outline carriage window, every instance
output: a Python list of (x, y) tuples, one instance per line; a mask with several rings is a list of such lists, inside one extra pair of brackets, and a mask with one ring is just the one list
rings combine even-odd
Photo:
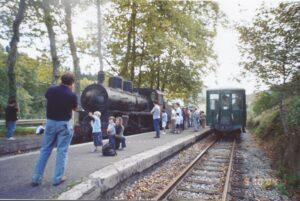
[(241, 108), (242, 99), (240, 95), (238, 94), (232, 94), (232, 109), (235, 110), (240, 110)]
[(229, 108), (230, 101), (229, 103), (230, 95), (229, 94), (225, 94), (223, 95), (222, 96), (222, 109), (224, 110), (228, 110)]
[(215, 110), (217, 107), (218, 102), (219, 98), (219, 94), (210, 94), (210, 108), (211, 110)]

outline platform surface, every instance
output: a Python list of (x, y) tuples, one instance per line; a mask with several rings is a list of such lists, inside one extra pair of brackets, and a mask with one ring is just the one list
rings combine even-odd
[[(39, 199), (56, 198), (63, 192), (80, 182), (85, 177), (92, 173), (113, 163), (129, 157), (136, 154), (155, 148), (189, 135), (194, 135), (195, 133), (191, 130), (186, 130), (180, 134), (167, 134), (163, 135), (158, 139), (154, 138), (154, 132), (145, 133), (127, 137), (127, 148), (124, 150), (117, 151), (118, 155), (115, 157), (103, 157), (100, 151), (96, 153), (92, 153), (93, 147), (93, 143), (86, 143), (78, 145), (72, 145), (69, 150), (69, 158), (66, 170), (66, 175), (68, 179), (66, 182), (57, 187), (52, 186), (52, 179), (54, 172), (56, 150), (53, 151), (46, 168), (43, 182), (41, 186), (35, 187), (30, 187), (31, 177), (35, 164), (39, 155), (39, 151), (36, 151), (24, 154), (14, 156), (2, 157), (0, 159), (0, 199), (6, 198), (9, 199), (21, 199), (19, 198), (28, 199)], [(209, 129), (204, 129), (199, 132), (207, 131)]]
[(0, 157), (7, 155), (12, 155), (18, 153), (22, 153), (27, 152), (31, 150), (36, 150), (40, 148), (42, 141), (43, 135), (39, 135), (31, 134), (33, 135), (21, 136), (14, 136), (15, 138), (16, 139), (12, 141), (5, 139), (7, 138), (0, 138)]

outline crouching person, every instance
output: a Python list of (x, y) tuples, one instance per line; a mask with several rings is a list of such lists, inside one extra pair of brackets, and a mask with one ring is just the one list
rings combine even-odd
[(109, 142), (113, 148), (113, 149), (117, 148), (115, 146), (115, 137), (116, 133), (115, 122), (115, 118), (116, 117), (112, 116), (110, 117), (109, 118), (109, 124), (107, 130), (107, 131)]
[(124, 136), (124, 130), (123, 121), (122, 117), (117, 117), (116, 122), (116, 139), (118, 142), (117, 147), (116, 145), (117, 149), (119, 146), (119, 142), (121, 142), (122, 149), (124, 149), (126, 146), (126, 142), (125, 142), (126, 140)]
[(91, 123), (92, 129), (93, 138), (95, 149), (94, 148), (93, 152), (97, 152), (98, 150), (98, 146), (102, 146), (102, 138), (101, 123), (100, 116), (101, 118), (101, 113), (98, 111), (93, 112), (95, 113), (91, 113), (90, 111), (89, 115), (92, 119)]

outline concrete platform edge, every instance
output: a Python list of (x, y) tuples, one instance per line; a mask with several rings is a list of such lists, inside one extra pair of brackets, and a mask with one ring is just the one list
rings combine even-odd
[(57, 199), (61, 200), (87, 199), (91, 200), (97, 199), (102, 193), (114, 187), (119, 183), (123, 181), (133, 175), (141, 172), (152, 166), (171, 155), (179, 151), (183, 148), (208, 135), (211, 132), (208, 128), (201, 133), (195, 133), (195, 134), (180, 138), (177, 140), (166, 144), (140, 153), (124, 159), (113, 164), (100, 169), (90, 174), (85, 180), (78, 184), (74, 186), (70, 189), (60, 194)]

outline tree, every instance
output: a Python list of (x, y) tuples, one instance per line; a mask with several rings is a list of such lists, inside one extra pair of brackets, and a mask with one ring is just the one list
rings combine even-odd
[(53, 66), (53, 78), (52, 85), (53, 85), (57, 84), (59, 77), (59, 68), (60, 64), (59, 59), (57, 53), (56, 44), (56, 40), (55, 33), (53, 27), (53, 20), (51, 14), (51, 9), (50, 5), (49, 0), (43, 0), (41, 3), (41, 8), (43, 9), (44, 15), (44, 22), (47, 28), (50, 45), (50, 50)]
[(245, 25), (241, 25), (237, 28), (240, 35), (240, 47), (239, 47), (244, 59), (241, 63), (245, 71), (253, 73), (261, 79), (266, 84), (275, 88), (279, 91), (281, 96), (280, 107), (280, 113), (282, 125), (284, 129), (285, 134), (288, 134), (288, 126), (286, 117), (285, 96), (286, 92), (288, 89), (286, 84), (299, 71), (300, 55), (299, 47), (300, 41), (300, 14), (300, 2), (294, 2), (292, 3), (280, 3), (278, 7), (269, 9), (261, 8), (254, 19), (253, 23), (249, 26)]
[(165, 91), (169, 98), (184, 98), (189, 101), (188, 97), (192, 96), (196, 97), (202, 87), (201, 76), (214, 67), (208, 65), (210, 61), (216, 59), (213, 50), (213, 39), (216, 33), (216, 25), (221, 16), (217, 3), (212, 2), (192, 1), (125, 1), (115, 0), (112, 4), (112, 11), (104, 17), (108, 23), (110, 36), (107, 46), (109, 54), (112, 56), (112, 66), (122, 76), (126, 79), (131, 79), (137, 86), (154, 88)]
[(7, 60), (8, 83), (9, 91), (9, 97), (16, 98), (16, 85), (15, 74), (15, 70), (14, 70), (17, 58), (17, 52), (19, 39), (20, 35), (19, 30), (21, 24), (24, 18), (25, 8), (26, 10), (26, 4), (25, 0), (20, 0), (19, 4), (19, 8), (13, 24), (12, 31), (13, 29), (13, 34), (9, 46), (10, 44), (9, 52)]
[(72, 8), (71, 1), (69, 0), (65, 0), (63, 1), (65, 12), (65, 21), (66, 29), (68, 37), (68, 41), (72, 57), (73, 61), (73, 65), (76, 79), (77, 80), (75, 83), (75, 91), (79, 98), (80, 94), (80, 80), (81, 74), (79, 62), (79, 59), (77, 55), (77, 50), (74, 39), (72, 29)]

